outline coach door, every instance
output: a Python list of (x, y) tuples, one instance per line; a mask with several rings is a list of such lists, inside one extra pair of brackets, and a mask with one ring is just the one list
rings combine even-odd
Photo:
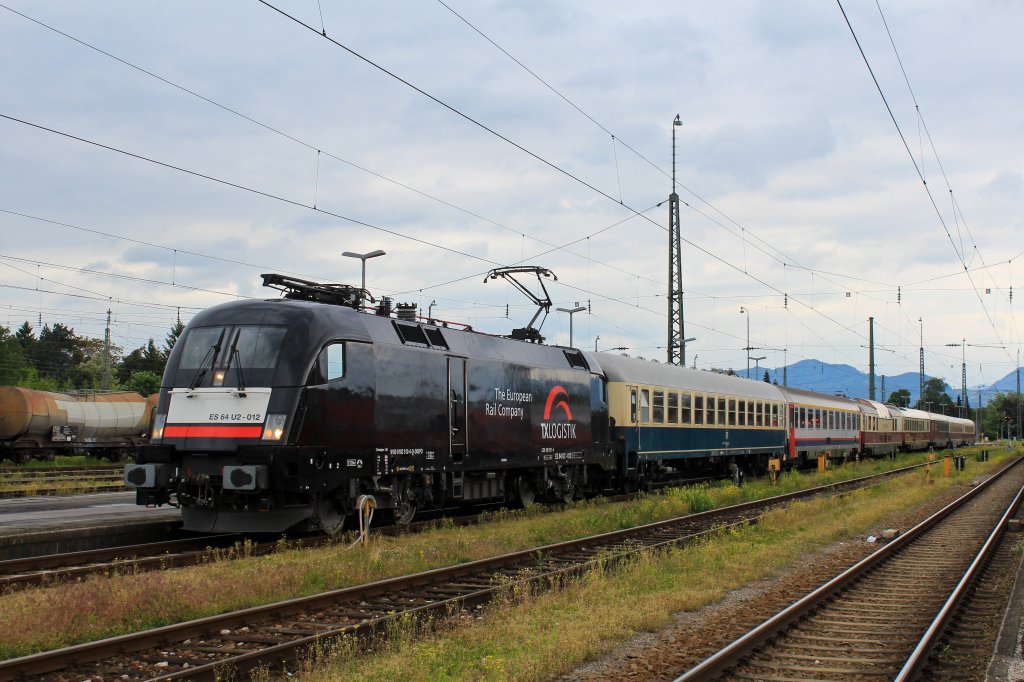
[(641, 395), (638, 386), (629, 386), (629, 423), (627, 428), (632, 432), (632, 438), (627, 438), (627, 443), (624, 475), (628, 478), (635, 477), (637, 473), (638, 461), (638, 452), (640, 448), (640, 403)]
[(448, 375), (449, 415), (450, 451), (451, 461), (456, 464), (463, 463), (467, 450), (467, 428), (466, 391), (466, 358), (448, 357)]

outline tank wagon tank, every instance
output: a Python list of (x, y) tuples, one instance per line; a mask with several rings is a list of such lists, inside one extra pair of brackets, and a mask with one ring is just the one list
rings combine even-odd
[(0, 389), (0, 457), (20, 462), (32, 459), (51, 459), (58, 454), (76, 455), (87, 454), (114, 459), (123, 459), (134, 454), (136, 448), (144, 442), (148, 424), (147, 399), (133, 392), (68, 394), (48, 392), (3, 385)]

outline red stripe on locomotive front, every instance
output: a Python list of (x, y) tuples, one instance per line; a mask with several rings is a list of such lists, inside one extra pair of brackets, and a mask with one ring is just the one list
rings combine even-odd
[(167, 425), (164, 431), (164, 438), (259, 438), (262, 434), (262, 426), (258, 425), (235, 426), (229, 425)]

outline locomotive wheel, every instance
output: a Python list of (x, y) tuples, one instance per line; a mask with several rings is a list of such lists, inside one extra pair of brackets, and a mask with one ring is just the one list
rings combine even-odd
[(313, 520), (319, 527), (321, 531), (329, 535), (336, 535), (343, 529), (345, 516), (343, 512), (338, 509), (331, 497), (327, 495), (319, 496), (315, 503), (315, 510), (313, 516)]
[(520, 507), (525, 508), (533, 504), (536, 497), (536, 490), (532, 480), (527, 476), (518, 476), (515, 482), (515, 500)]
[(406, 498), (399, 501), (392, 511), (395, 524), (402, 525), (410, 524), (413, 520), (418, 510), (418, 505), (413, 501)]

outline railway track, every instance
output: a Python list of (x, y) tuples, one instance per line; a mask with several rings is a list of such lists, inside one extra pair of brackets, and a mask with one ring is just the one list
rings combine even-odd
[(59, 467), (0, 467), (0, 497), (46, 496), (50, 495), (73, 494), (83, 492), (105, 492), (123, 490), (123, 464)]
[[(1000, 542), (1009, 518), (1016, 512), (1024, 495), (1024, 468), (1018, 461), (813, 592), (796, 602), (679, 677), (674, 682), (717, 680), (757, 680), (780, 682), (823, 680), (913, 680), (925, 671), (925, 679), (978, 679), (977, 668), (990, 651), (978, 646), (982, 620), (996, 621), (1004, 602), (986, 597), (993, 589), (976, 581), (994, 557), (1000, 557)], [(987, 610), (983, 615), (977, 611), (983, 603)], [(937, 653), (938, 642), (945, 642)]]
[[(280, 537), (264, 540), (249, 538), (242, 534), (220, 534), (165, 541), (4, 560), (0, 560), (0, 591), (53, 585), (94, 575), (108, 575), (116, 572), (133, 573), (198, 565), (214, 559), (229, 559), (245, 556), (262, 556), (279, 551), (283, 548), (291, 549), (320, 547), (338, 540), (318, 535), (306, 537), (297, 536), (282, 544)], [(375, 527), (372, 534), (389, 536), (432, 529), (442, 517), (454, 525), (469, 525), (479, 522), (478, 510), (458, 508), (434, 513), (426, 520), (409, 524)], [(636, 498), (644, 493), (634, 493), (608, 497), (609, 501), (625, 501)], [(687, 479), (684, 485), (711, 479)], [(483, 505), (483, 509), (495, 509), (498, 505)], [(556, 510), (561, 506), (553, 505), (551, 509)]]
[(755, 522), (767, 510), (804, 498), (826, 494), (840, 494), (916, 468), (908, 467), (890, 472), (688, 516), (411, 575), (309, 596), (0, 662), (0, 679), (42, 679), (63, 680), (112, 675), (122, 679), (215, 679), (232, 671), (240, 673), (259, 667), (286, 666), (312, 648), (335, 636), (377, 636), (404, 619), (430, 617), (442, 619), (456, 612), (483, 604), (513, 589), (544, 589), (590, 570), (637, 554), (692, 542), (724, 527)]
[[(214, 560), (262, 556), (285, 550), (320, 547), (339, 541), (320, 534), (296, 537), (282, 541), (282, 537), (260, 541), (242, 534), (218, 534), (149, 543), (5, 560), (0, 561), (0, 591), (52, 585), (93, 575), (108, 575), (116, 572), (133, 573), (198, 565)], [(405, 525), (374, 528), (371, 534), (391, 536), (406, 533), (413, 533), (436, 527), (438, 520), (428, 520)], [(465, 516), (447, 517), (447, 522), (453, 525), (467, 525), (478, 522), (479, 516)]]

